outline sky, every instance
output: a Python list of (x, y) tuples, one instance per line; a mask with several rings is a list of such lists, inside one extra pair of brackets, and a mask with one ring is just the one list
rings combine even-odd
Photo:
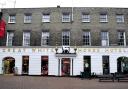
[(128, 9), (128, 0), (16, 0), (16, 4), (14, 4), (15, 0), (0, 0), (0, 8), (15, 8), (13, 7), (18, 8), (31, 8), (46, 7), (57, 7), (55, 6), (60, 5), (62, 7), (73, 7), (71, 6), (76, 7), (120, 7), (125, 8), (127, 7)]

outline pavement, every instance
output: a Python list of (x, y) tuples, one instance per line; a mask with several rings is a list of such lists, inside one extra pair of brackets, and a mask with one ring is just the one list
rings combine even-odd
[(116, 82), (118, 81), (113, 82), (109, 81), (110, 82), (99, 82), (99, 80), (97, 79), (90, 79), (92, 80), (87, 79), (81, 80), (80, 78), (68, 77), (51, 77), (35, 76), (21, 76), (5, 75), (0, 75), (0, 89), (128, 89), (128, 82)]

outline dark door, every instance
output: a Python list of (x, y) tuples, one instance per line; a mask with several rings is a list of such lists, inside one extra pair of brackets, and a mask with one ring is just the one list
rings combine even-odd
[(89, 74), (90, 76), (91, 72), (91, 56), (84, 56), (84, 72)]
[(110, 73), (109, 70), (110, 72), (109, 67), (109, 56), (102, 56), (102, 61), (103, 65), (102, 63), (103, 67), (103, 74), (109, 74)]
[(29, 72), (29, 56), (23, 56), (22, 59), (22, 74), (28, 74)]
[(48, 75), (48, 56), (42, 56), (41, 59), (41, 74), (44, 75)]
[(117, 71), (118, 73), (122, 73), (122, 69), (121, 71), (122, 68), (121, 64), (121, 60), (118, 59), (117, 62)]

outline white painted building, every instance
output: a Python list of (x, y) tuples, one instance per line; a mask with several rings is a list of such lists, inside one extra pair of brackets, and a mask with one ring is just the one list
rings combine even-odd
[(4, 68), (5, 70), (4, 60), (9, 57), (14, 58), (15, 62), (15, 68), (18, 75), (22, 75), (23, 73), (23, 56), (29, 56), (28, 74), (29, 75), (41, 75), (41, 56), (48, 56), (48, 75), (61, 76), (63, 76), (64, 75), (62, 71), (63, 70), (62, 65), (62, 60), (66, 58), (68, 61), (69, 59), (69, 64), (66, 66), (70, 66), (68, 69), (71, 71), (65, 70), (68, 71), (70, 76), (75, 76), (80, 75), (80, 72), (84, 71), (84, 56), (90, 56), (90, 60), (91, 64), (90, 69), (91, 67), (91, 73), (93, 73), (93, 72), (97, 74), (103, 74), (103, 56), (108, 56), (109, 64), (109, 73), (114, 73), (118, 71), (117, 68), (117, 60), (119, 57), (128, 56), (128, 48), (111, 47), (107, 48), (100, 48), (96, 47), (90, 48), (77, 47), (76, 54), (73, 47), (70, 48), (70, 53), (64, 54), (66, 53), (62, 53), (62, 49), (61, 47), (56, 49), (58, 49), (57, 52), (59, 53), (56, 53), (55, 48), (48, 48), (34, 47), (30, 48), (16, 47), (6, 48), (8, 47), (4, 47), (0, 48), (0, 74), (4, 74), (5, 72)]
[(6, 23), (6, 29), (5, 34), (3, 33), (0, 39), (0, 74), (8, 74), (29, 75), (43, 75), (48, 76), (46, 75), (59, 76), (78, 76), (83, 72), (89, 74), (106, 74), (118, 72), (121, 73), (128, 74), (128, 15), (128, 8), (109, 8), (103, 7), (105, 8), (83, 7), (73, 7), (75, 8), (67, 7), (61, 7), (57, 7), (35, 8), (6, 8), (1, 10), (3, 14), (2, 20), (4, 19)]

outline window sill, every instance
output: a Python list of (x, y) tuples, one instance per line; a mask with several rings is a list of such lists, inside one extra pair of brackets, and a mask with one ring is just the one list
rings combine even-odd
[(15, 24), (17, 22), (8, 22), (8, 24)]
[(124, 24), (124, 22), (117, 22), (117, 24)]

